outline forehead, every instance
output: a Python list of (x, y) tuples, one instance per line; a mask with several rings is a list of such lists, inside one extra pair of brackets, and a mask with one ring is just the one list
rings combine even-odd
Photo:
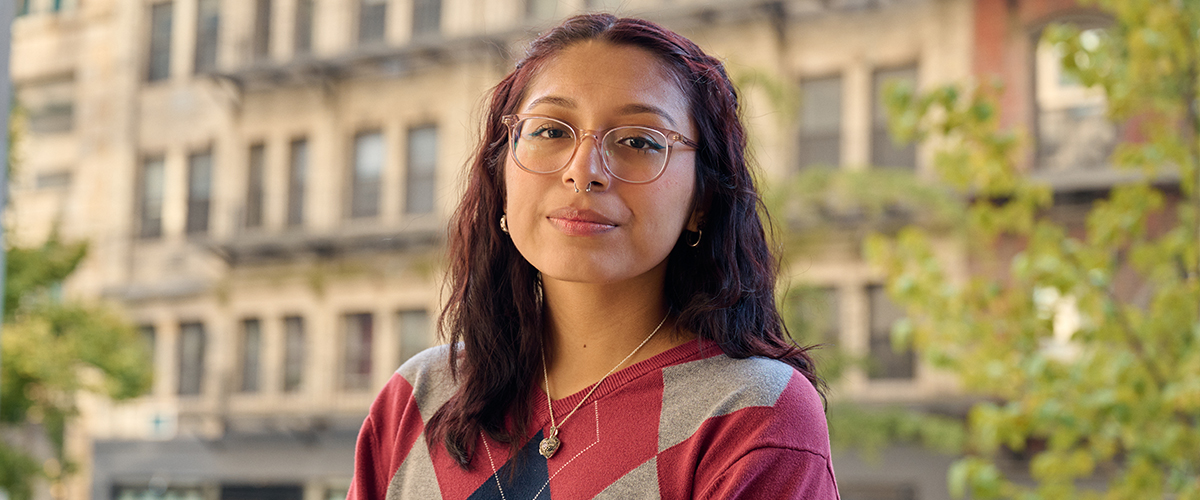
[(691, 118), (688, 112), (687, 98), (674, 75), (659, 58), (648, 51), (637, 47), (597, 41), (586, 41), (569, 46), (547, 60), (532, 78), (518, 112), (537, 112), (543, 108), (550, 109), (556, 106), (570, 111), (600, 113), (637, 109), (641, 106), (657, 108), (667, 115), (668, 124), (680, 128), (680, 132), (689, 132)]

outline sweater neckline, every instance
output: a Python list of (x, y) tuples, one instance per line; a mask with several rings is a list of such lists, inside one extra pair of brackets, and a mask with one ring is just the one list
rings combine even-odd
[[(704, 358), (721, 352), (715, 343), (698, 339), (694, 339), (667, 350), (613, 373), (604, 380), (588, 400), (593, 402), (601, 399), (632, 381), (652, 372), (687, 361)], [(589, 385), (579, 391), (564, 398), (552, 402), (555, 415), (565, 414), (573, 409), (593, 386)], [(535, 384), (536, 393), (533, 404), (535, 424), (549, 420), (548, 408), (546, 403), (547, 395), (540, 384)]]

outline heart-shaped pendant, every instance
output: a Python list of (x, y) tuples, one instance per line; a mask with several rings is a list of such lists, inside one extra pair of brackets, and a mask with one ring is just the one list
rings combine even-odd
[(550, 459), (556, 452), (559, 448), (561, 444), (560, 440), (556, 436), (557, 432), (553, 432), (550, 436), (543, 439), (539, 445), (539, 453), (547, 459)]

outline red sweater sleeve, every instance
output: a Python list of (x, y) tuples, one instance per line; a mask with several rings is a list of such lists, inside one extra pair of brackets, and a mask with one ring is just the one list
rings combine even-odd
[(412, 385), (398, 374), (394, 374), (373, 403), (360, 431), (356, 445), (354, 473), (347, 497), (348, 500), (372, 500), (384, 498), (393, 476), (423, 431), (423, 423), (412, 396)]
[(733, 463), (706, 491), (700, 492), (699, 498), (710, 499), (781, 499), (836, 500), (839, 496), (830, 461), (824, 456), (807, 450), (777, 447), (766, 447), (752, 450)]

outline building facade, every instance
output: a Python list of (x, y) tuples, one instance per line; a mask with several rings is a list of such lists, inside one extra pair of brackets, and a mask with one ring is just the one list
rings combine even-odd
[[(597, 10), (647, 17), (680, 32), (723, 59), (742, 87), (755, 156), (767, 183), (810, 168), (903, 169), (930, 178), (929, 150), (894, 144), (887, 129), (881, 97), (889, 82), (904, 81), (921, 88), (989, 74), (997, 68), (979, 60), (997, 45), (1030, 57), (998, 63), (1014, 82), (1032, 74), (1036, 40), (1000, 27), (994, 10), (1041, 2), (945, 0), (493, 0), (21, 0), (14, 31), (12, 72), (24, 127), (10, 219), (17, 244), (36, 244), (56, 231), (66, 240), (89, 240), (92, 252), (65, 288), (76, 299), (109, 301), (124, 310), (153, 346), (155, 383), (149, 395), (121, 404), (85, 397), (80, 423), (70, 431), (69, 448), (84, 464), (70, 498), (315, 499), (343, 498), (351, 475), (355, 434), (375, 393), (404, 359), (436, 342), (433, 327), (440, 307), (443, 237), (479, 127), (485, 98), (535, 34), (570, 14)], [(890, 347), (889, 328), (903, 313), (883, 294), (882, 276), (863, 261), (855, 241), (834, 240), (816, 246), (788, 268), (789, 281), (812, 288), (808, 309), (838, 349), (876, 361), (869, 368), (851, 367), (835, 386), (832, 401), (913, 405), (941, 404), (955, 383)], [(885, 450), (876, 463), (848, 451), (835, 457), (844, 499), (947, 499), (944, 473), (951, 458), (902, 447)], [(1042, 129), (1059, 136), (1055, 152), (1040, 150), (1031, 161), (1071, 165), (1062, 152), (1080, 141), (1048, 111)], [(944, 252), (951, 268), (966, 270), (961, 249), (947, 241)], [(776, 86), (788, 87), (799, 99), (779, 98)], [(1031, 113), (1018, 110), (1013, 123), (1027, 123)], [(1048, 96), (1042, 109), (1066, 106)]]

